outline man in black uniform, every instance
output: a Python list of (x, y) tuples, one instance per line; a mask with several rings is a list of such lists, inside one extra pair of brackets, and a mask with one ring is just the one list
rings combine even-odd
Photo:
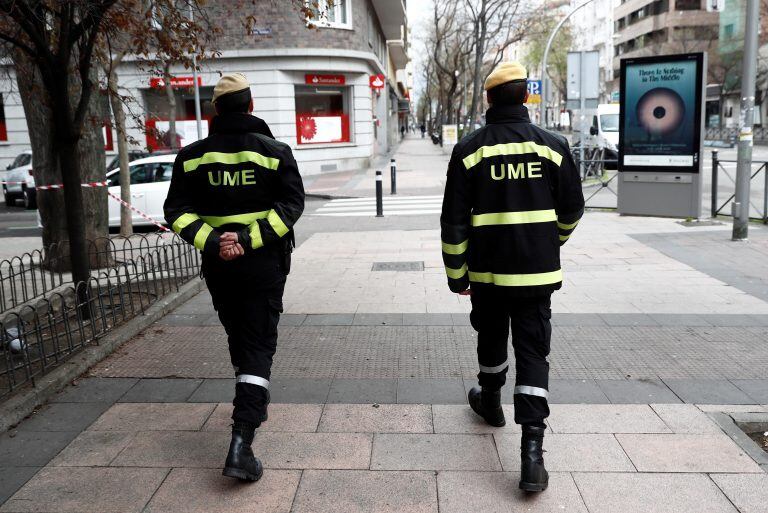
[(253, 454), (251, 446), (255, 430), (267, 418), (268, 390), (272, 360), (276, 350), (278, 321), (282, 308), (282, 298), (294, 242), (292, 228), (304, 210), (304, 192), (302, 180), (289, 146), (274, 139), (265, 122), (251, 115), (252, 105), (250, 87), (244, 75), (237, 73), (223, 76), (214, 88), (213, 103), (218, 114), (212, 121), (209, 137), (191, 144), (180, 151), (175, 161), (169, 193), (164, 206), (166, 220), (179, 235), (202, 252), (204, 275), (216, 310), (228, 336), (229, 351), (236, 378), (232, 439), (223, 475), (256, 482), (264, 472), (261, 463)]
[(472, 310), (470, 320), (478, 335), (479, 385), (469, 392), (468, 401), (473, 410), (492, 426), (503, 426), (505, 422), (500, 396), (508, 368), (507, 350), (510, 325), (512, 329), (516, 374), (514, 393), (515, 422), (522, 425), (520, 488), (529, 491), (541, 491), (547, 488), (548, 477), (543, 460), (544, 419), (549, 415), (547, 399), (551, 325), (550, 294), (562, 285), (559, 248), (569, 237), (583, 213), (584, 201), (579, 177), (566, 139), (531, 124), (525, 104), (527, 97), (527, 73), (522, 65), (509, 61), (498, 66), (484, 83), (490, 107), (486, 115), (487, 125), (464, 138), (455, 146), (449, 165), (441, 219), (443, 257), (451, 291), (471, 296)]

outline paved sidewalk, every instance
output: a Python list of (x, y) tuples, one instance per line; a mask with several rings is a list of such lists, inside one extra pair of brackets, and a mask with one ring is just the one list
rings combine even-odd
[[(438, 145), (434, 145), (428, 138), (422, 139), (418, 136), (409, 134), (398, 145), (392, 156), (397, 161), (397, 195), (406, 196), (429, 194), (443, 194), (447, 167), (450, 155)], [(372, 168), (366, 170), (333, 172), (310, 176), (305, 179), (305, 188), (308, 194), (336, 197), (362, 197), (375, 195), (375, 170), (381, 170), (383, 175), (383, 185), (385, 196), (390, 194), (390, 164), (388, 160), (378, 160)]]
[[(169, 511), (350, 512), (445, 512), (506, 511), (617, 513), (765, 513), (768, 496), (768, 455), (735, 426), (740, 414), (757, 426), (768, 417), (768, 229), (752, 225), (749, 244), (730, 243), (728, 226), (686, 227), (670, 219), (623, 217), (611, 213), (589, 212), (563, 250), (565, 288), (554, 295), (550, 393), (552, 405), (545, 445), (552, 483), (545, 494), (524, 497), (517, 489), (519, 430), (514, 424), (498, 430), (479, 424), (466, 405), (466, 390), (476, 382), (475, 334), (468, 322), (469, 302), (448, 292), (441, 263), (437, 215), (327, 217), (315, 214), (327, 202), (312, 200), (297, 229), (299, 244), (288, 285), (272, 379), (270, 419), (257, 434), (255, 446), (267, 469), (261, 482), (248, 486), (221, 477), (234, 386), (224, 333), (205, 291), (131, 340), (9, 433), (0, 434), (0, 512), (165, 512)], [(419, 168), (398, 177), (399, 194), (421, 196), (422, 185), (437, 191), (447, 161), (428, 140), (409, 139), (397, 151), (420, 155)], [(330, 174), (321, 176), (328, 188), (368, 196), (368, 180), (342, 180), (334, 187)], [(512, 396), (509, 385), (502, 395), (510, 421)]]
[[(2, 512), (231, 512), (473, 512), (660, 512), (679, 513), (762, 512), (768, 498), (768, 476), (704, 412), (692, 405), (553, 405), (546, 442), (550, 484), (545, 494), (525, 495), (516, 488), (519, 468), (519, 430), (514, 425), (496, 430), (478, 422), (465, 405), (311, 404), (273, 404), (268, 422), (259, 430), (253, 446), (266, 468), (263, 479), (255, 484), (242, 484), (221, 476), (220, 469), (229, 439), (230, 404), (118, 402), (105, 411), (0, 508)], [(66, 399), (77, 402), (88, 394), (74, 391)], [(20, 429), (18, 436), (34, 440), (35, 432)], [(87, 381), (82, 385), (94, 393), (100, 385)], [(48, 412), (42, 411), (35, 420), (40, 426)]]

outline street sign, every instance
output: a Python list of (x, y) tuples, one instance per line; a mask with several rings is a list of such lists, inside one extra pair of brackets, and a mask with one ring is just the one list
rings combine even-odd
[(620, 100), (620, 95), (619, 91), (613, 91), (611, 94), (611, 102), (614, 103), (618, 103)]
[(528, 80), (527, 84), (528, 94), (528, 98), (526, 103), (531, 104), (539, 104), (542, 100), (541, 96), (542, 88), (541, 80)]
[(567, 100), (580, 100), (582, 97), (587, 100), (595, 100), (599, 98), (600, 89), (599, 84), (599, 52), (595, 51), (589, 51), (585, 52), (569, 52), (567, 56)]
[(458, 141), (458, 128), (456, 124), (449, 125), (443, 125), (442, 127), (443, 145), (455, 145)]

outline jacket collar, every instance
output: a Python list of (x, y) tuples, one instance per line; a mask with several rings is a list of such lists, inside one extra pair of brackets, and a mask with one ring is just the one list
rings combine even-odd
[(499, 106), (491, 106), (486, 113), (486, 121), (488, 124), (511, 123), (531, 123), (527, 108), (523, 105), (501, 105)]
[(250, 114), (242, 113), (228, 113), (216, 115), (212, 120), (210, 130), (211, 134), (241, 133), (246, 132), (261, 132), (263, 127), (264, 122), (259, 118)]

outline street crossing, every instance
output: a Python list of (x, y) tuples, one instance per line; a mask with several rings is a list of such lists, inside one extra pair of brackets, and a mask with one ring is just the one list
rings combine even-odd
[[(440, 214), (442, 203), (442, 195), (430, 195), (426, 196), (387, 196), (383, 198), (383, 212), (385, 216), (396, 215), (409, 215)], [(315, 211), (313, 215), (342, 217), (369, 216), (376, 216), (376, 197), (366, 197), (364, 198), (348, 198), (331, 200)]]

